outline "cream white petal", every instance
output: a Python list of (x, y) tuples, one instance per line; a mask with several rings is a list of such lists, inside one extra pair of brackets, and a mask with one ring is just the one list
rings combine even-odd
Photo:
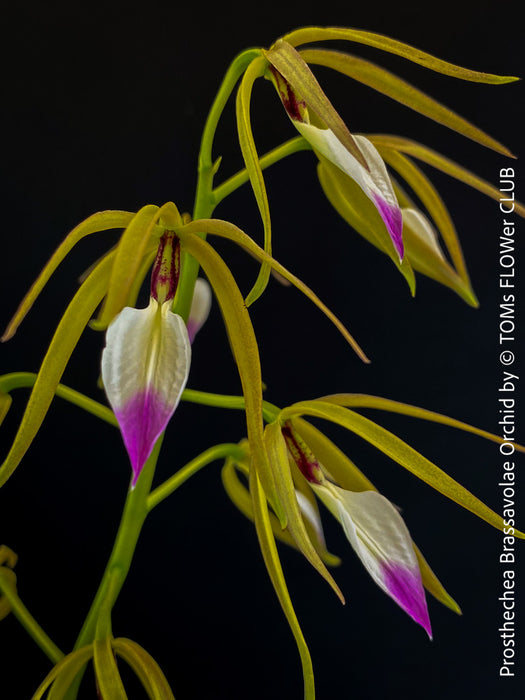
[(397, 510), (385, 497), (375, 491), (355, 492), (346, 491), (332, 484), (320, 486), (313, 486), (318, 496), (339, 520), (351, 545), (376, 584), (432, 636), (425, 595), (418, 563), (410, 534), (402, 518)]
[(186, 327), (181, 317), (171, 311), (171, 302), (167, 302), (161, 306), (152, 298), (147, 309), (124, 308), (111, 323), (107, 331), (105, 348), (102, 357), (102, 378), (108, 399), (116, 415), (133, 468), (135, 482), (156, 441), (165, 428), (176, 408), (188, 378), (191, 358), (191, 347)]
[(190, 342), (193, 343), (195, 337), (207, 319), (211, 308), (212, 298), (211, 288), (208, 282), (203, 278), (198, 278), (196, 281), (187, 326)]
[(314, 149), (339, 168), (355, 181), (374, 204), (382, 218), (396, 248), (401, 258), (403, 257), (402, 228), (402, 215), (385, 164), (374, 145), (366, 137), (359, 135), (353, 136), (368, 166), (368, 170), (361, 165), (358, 161), (345, 147), (331, 130), (317, 127), (311, 124), (294, 120), (295, 127)]

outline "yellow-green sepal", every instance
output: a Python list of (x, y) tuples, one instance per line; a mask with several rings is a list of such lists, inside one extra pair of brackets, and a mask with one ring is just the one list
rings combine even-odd
[[(294, 427), (312, 450), (323, 465), (324, 469), (333, 477), (334, 481), (344, 489), (352, 492), (377, 491), (376, 487), (342, 451), (323, 433), (304, 419), (297, 418), (292, 421)], [(418, 561), (424, 587), (438, 600), (456, 613), (461, 614), (459, 606), (447, 592), (430, 567), (414, 542), (413, 541), (414, 550)]]
[(414, 164), (412, 160), (392, 149), (381, 147), (377, 147), (384, 159), (409, 185), (425, 207), (440, 233), (446, 246), (458, 274), (471, 290), (470, 280), (458, 236), (451, 218), (445, 205), (437, 190), (423, 172)]
[(112, 641), (111, 637), (105, 637), (102, 639), (98, 639), (93, 642), (93, 657), (95, 673), (100, 694), (103, 699), (120, 700), (127, 700), (127, 696), (118, 669), (112, 647)]
[[(413, 157), (428, 164), (499, 202), (502, 195), (499, 189), (462, 166), (448, 158), (424, 145), (407, 138), (388, 134), (368, 134), (368, 138), (375, 144), (378, 149), (387, 148)], [(515, 200), (514, 205), (514, 212), (525, 218), (525, 205)]]
[(299, 53), (287, 41), (279, 40), (267, 51), (263, 51), (264, 55), (272, 65), (288, 82), (301, 99), (305, 101), (307, 106), (321, 121), (326, 129), (330, 129), (341, 143), (363, 168), (368, 169), (368, 165), (356, 142), (343, 120), (333, 106), (310, 69)]
[(197, 235), (192, 234), (192, 227), (196, 226), (196, 233), (208, 230), (200, 225), (203, 221), (196, 221), (181, 227), (178, 232), (183, 250), (194, 257), (204, 270), (217, 298), (223, 316), (240, 377), (246, 404), (246, 416), (248, 436), (253, 461), (269, 497), (275, 505), (277, 513), (283, 527), (286, 525), (286, 518), (278, 499), (273, 476), (266, 454), (263, 437), (262, 390), (261, 368), (257, 342), (249, 314), (237, 285), (229, 269), (215, 250)]
[(257, 259), (268, 262), (272, 269), (283, 277), (312, 301), (332, 322), (351, 346), (359, 357), (365, 362), (370, 362), (363, 351), (344, 325), (317, 296), (310, 288), (264, 251), (248, 236), (239, 228), (229, 222), (217, 219), (201, 219), (187, 224), (177, 232), (181, 234), (186, 233), (197, 234), (200, 230), (212, 235), (217, 235), (233, 241), (242, 247)]
[(259, 542), (267, 570), (280, 603), (296, 642), (301, 661), (304, 683), (304, 700), (315, 700), (315, 687), (312, 663), (309, 651), (301, 629), (287, 588), (270, 522), (267, 501), (257, 472), (253, 467), (250, 471), (250, 491), (252, 495), (254, 519)]
[(5, 341), (12, 337), (25, 316), (28, 312), (51, 276), (58, 266), (71, 250), (82, 238), (96, 232), (119, 228), (125, 228), (136, 215), (130, 212), (109, 210), (96, 213), (89, 217), (74, 228), (66, 237), (54, 253), (20, 304), (1, 339)]
[(114, 254), (109, 254), (97, 265), (79, 289), (65, 311), (53, 337), (43, 361), (12, 447), (0, 469), (0, 486), (6, 482), (18, 465), (39, 429), (53, 398), (57, 386), (71, 354), (90, 318), (102, 300), (107, 290)]
[(299, 53), (306, 62), (328, 67), (362, 83), (425, 116), (488, 148), (509, 156), (510, 152), (505, 146), (459, 115), (400, 78), (379, 66), (373, 63), (349, 54), (327, 50), (307, 49)]
[(175, 700), (173, 693), (162, 671), (156, 661), (142, 647), (132, 640), (124, 638), (117, 638), (112, 641), (112, 648), (116, 655), (121, 658), (130, 666), (137, 676), (145, 690), (150, 700)]
[(321, 155), (319, 155), (318, 175), (321, 186), (326, 196), (334, 208), (344, 220), (362, 236), (380, 250), (387, 254), (406, 280), (412, 295), (415, 295), (416, 279), (405, 247), (405, 255), (401, 261), (383, 220), (374, 205), (355, 181)]
[[(257, 203), (263, 224), (264, 232), (264, 250), (271, 256), (271, 220), (268, 199), (263, 175), (251, 127), (250, 110), (251, 93), (256, 79), (263, 76), (268, 64), (267, 60), (260, 55), (250, 63), (244, 74), (237, 93), (236, 104), (236, 113), (239, 142), (249, 178)], [(270, 267), (267, 262), (263, 262), (257, 279), (252, 289), (246, 297), (246, 305), (249, 306), (260, 297), (268, 284), (270, 273)]]
[[(437, 466), (391, 432), (353, 411), (321, 400), (298, 402), (283, 410), (280, 415), (282, 421), (303, 415), (323, 418), (342, 426), (358, 435), (379, 449), (396, 462), (433, 488), (498, 529), (504, 530), (504, 522), (502, 518)], [(525, 539), (525, 534), (516, 529), (515, 536)]]
[(267, 449), (268, 459), (273, 472), (278, 496), (286, 514), (287, 522), (287, 527), (298, 548), (308, 561), (329, 584), (340, 599), (344, 604), (344, 598), (338, 586), (322, 562), (318, 553), (308, 536), (299, 507), (289, 464), (288, 452), (282, 432), (280, 423), (274, 422), (266, 425), (264, 437)]
[(374, 47), (389, 53), (400, 56), (431, 70), (466, 81), (490, 84), (503, 84), (517, 81), (519, 78), (512, 76), (502, 76), (471, 70), (442, 60), (430, 54), (410, 45), (380, 34), (351, 28), (335, 27), (306, 27), (291, 32), (283, 36), (283, 40), (295, 47), (308, 43), (331, 40), (344, 41), (349, 41)]
[[(80, 673), (86, 664), (93, 656), (93, 645), (89, 644), (74, 651), (66, 656), (53, 667), (30, 700), (41, 700), (50, 686), (59, 680), (61, 688), (65, 693), (78, 674)], [(55, 700), (59, 699), (55, 694)]]
[(12, 401), (10, 394), (6, 393), (0, 392), (0, 425), (1, 425), (7, 414), (11, 405)]
[[(111, 321), (125, 306), (137, 275), (140, 270), (153, 230), (161, 215), (162, 209), (155, 205), (146, 205), (140, 209), (124, 231), (116, 248), (113, 267), (111, 274), (107, 295), (96, 322), (97, 329), (105, 329)], [(180, 217), (176, 225), (181, 225)]]
[(440, 602), (458, 615), (462, 614), (460, 607), (457, 603), (446, 590), (430, 567), (417, 546), (413, 543), (421, 574), (424, 587)]

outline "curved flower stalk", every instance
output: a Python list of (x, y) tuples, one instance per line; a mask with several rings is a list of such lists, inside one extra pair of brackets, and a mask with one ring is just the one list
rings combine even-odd
[[(240, 145), (265, 229), (265, 250), (271, 250), (271, 228), (269, 208), (262, 171), (263, 158), (259, 161), (250, 123), (251, 93), (256, 79), (264, 75), (273, 81), (285, 110), (296, 128), (320, 160), (319, 176), (325, 193), (338, 212), (360, 233), (389, 256), (407, 280), (411, 291), (415, 292), (415, 270), (427, 275), (455, 291), (471, 305), (477, 305), (453, 223), (437, 192), (428, 182), (423, 184), (423, 175), (401, 174), (417, 194), (450, 253), (452, 264), (436, 253), (436, 246), (428, 246), (428, 238), (419, 225), (414, 229), (404, 219), (402, 210), (407, 207), (404, 194), (387, 171), (386, 164), (399, 171), (399, 158), (393, 163), (392, 142), (350, 132), (322, 89), (310, 68), (312, 64), (328, 67), (372, 88), (448, 128), (504, 155), (513, 157), (505, 146), (451, 110), (400, 78), (379, 66), (351, 54), (320, 48), (303, 48), (303, 45), (335, 40), (367, 45), (405, 58), (428, 69), (463, 80), (496, 85), (514, 82), (517, 78), (473, 71), (444, 61), (413, 47), (385, 36), (353, 29), (307, 27), (288, 34), (253, 59), (237, 92), (237, 120)], [(494, 197), (497, 190), (456, 165), (455, 176)], [(246, 300), (250, 304), (262, 291), (268, 279), (261, 270), (261, 277)], [(291, 142), (283, 145), (283, 154), (298, 148)], [(524, 216), (525, 210), (520, 204), (515, 211)]]

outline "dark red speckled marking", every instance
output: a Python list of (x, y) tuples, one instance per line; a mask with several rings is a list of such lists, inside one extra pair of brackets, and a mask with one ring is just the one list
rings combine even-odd
[(321, 472), (319, 464), (311, 452), (298, 435), (294, 433), (290, 426), (285, 424), (282, 429), (282, 433), (285, 439), (288, 448), (297, 466), (305, 478), (311, 483), (318, 484), (322, 483), (317, 474)]

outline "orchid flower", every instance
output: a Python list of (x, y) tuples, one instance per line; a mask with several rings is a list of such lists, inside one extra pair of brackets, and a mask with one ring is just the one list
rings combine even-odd
[(286, 425), (283, 432), (289, 450), (297, 466), (316, 494), (339, 521), (352, 547), (376, 584), (431, 635), (431, 630), (421, 573), (410, 534), (398, 511), (386, 498), (375, 491), (352, 492), (339, 487), (326, 478), (320, 465), (299, 435)]
[(108, 399), (118, 421), (131, 462), (133, 471), (132, 487), (136, 484), (137, 479), (159, 436), (165, 429), (179, 402), (189, 375), (191, 355), (191, 346), (186, 325), (181, 317), (170, 310), (177, 286), (180, 264), (180, 244), (174, 233), (166, 232), (162, 236), (152, 273), (150, 302), (146, 309), (137, 309), (126, 307), (113, 319), (107, 331), (106, 344), (102, 357), (102, 378)]
[[(263, 172), (264, 168), (283, 157), (307, 148), (313, 149), (319, 160), (319, 180), (330, 202), (351, 226), (390, 257), (408, 283), (411, 293), (415, 294), (415, 271), (420, 272), (451, 288), (473, 307), (478, 305), (469, 277), (454, 224), (437, 190), (413, 162), (413, 158), (420, 160), (498, 200), (500, 196), (499, 190), (455, 162), (410, 139), (386, 134), (367, 135), (351, 133), (314, 76), (310, 66), (324, 66), (344, 75), (468, 138), (505, 156), (513, 155), (504, 145), (447, 107), (381, 66), (348, 53), (315, 46), (320, 42), (336, 41), (373, 47), (387, 54), (396, 55), (432, 71), (466, 81), (496, 85), (501, 85), (519, 80), (512, 76), (500, 76), (468, 69), (442, 60), (417, 48), (382, 35), (351, 28), (335, 27), (304, 27), (283, 36), (268, 49), (256, 51), (241, 81), (237, 95), (237, 123), (240, 147), (264, 227), (264, 250), (271, 255), (271, 219)], [(250, 114), (253, 86), (256, 79), (263, 76), (272, 80), (288, 115), (301, 137), (282, 144), (264, 156), (259, 157), (252, 131)], [(402, 216), (405, 208), (418, 209), (440, 236), (446, 256), (437, 256), (435, 247), (429, 246)], [(269, 268), (263, 263), (259, 277), (246, 300), (248, 305), (260, 296), (268, 281)], [(423, 206), (410, 201), (390, 174), (392, 170), (405, 180)], [(525, 206), (516, 202), (514, 212), (525, 217)]]
[[(282, 66), (281, 61), (276, 59), (275, 54), (270, 51), (267, 55), (272, 63), (271, 74), (283, 105), (288, 115), (295, 127), (317, 153), (323, 156), (354, 180), (368, 198), (373, 202), (383, 221), (401, 261), (404, 253), (402, 234), (402, 216), (386, 166), (374, 145), (364, 136), (351, 134), (331, 105), (308, 67), (293, 48), (286, 45), (289, 51), (298, 58), (293, 66), (299, 74), (297, 84), (308, 84), (309, 91), (319, 91), (315, 103), (323, 103), (317, 115), (322, 122), (323, 116), (332, 117), (338, 127), (337, 134), (324, 123), (319, 127), (310, 122), (309, 103), (279, 71), (275, 65)], [(296, 71), (290, 71), (289, 75), (295, 77)]]

